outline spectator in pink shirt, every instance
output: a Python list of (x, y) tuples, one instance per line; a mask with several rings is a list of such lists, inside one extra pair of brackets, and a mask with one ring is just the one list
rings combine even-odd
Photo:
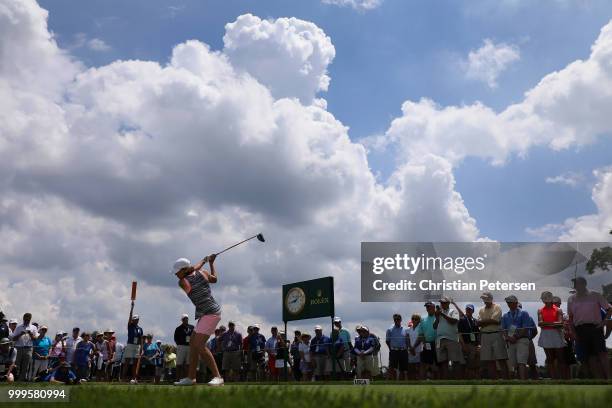
[(576, 293), (568, 298), (568, 310), (570, 325), (575, 334), (575, 338), (583, 349), (585, 353), (591, 373), (596, 377), (606, 379), (610, 378), (609, 367), (603, 328), (605, 320), (609, 318), (612, 313), (612, 307), (600, 293), (587, 290), (587, 280), (581, 276), (573, 280)]

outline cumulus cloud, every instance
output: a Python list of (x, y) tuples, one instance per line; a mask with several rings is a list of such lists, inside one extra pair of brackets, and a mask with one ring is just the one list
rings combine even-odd
[(520, 51), (518, 46), (502, 43), (495, 44), (491, 39), (485, 39), (482, 46), (479, 49), (470, 51), (466, 59), (460, 63), (467, 79), (479, 81), (486, 83), (491, 88), (496, 88), (498, 85), (497, 80), (500, 74), (508, 68), (510, 64), (520, 59)]
[(593, 172), (596, 182), (593, 188), (591, 197), (597, 208), (597, 213), (566, 219), (563, 223), (550, 226), (547, 228), (553, 228), (558, 232), (557, 239), (562, 241), (605, 242), (611, 241), (609, 233), (612, 228), (612, 167), (604, 167)]
[[(605, 27), (589, 58), (547, 77), (527, 94), (524, 101), (498, 114), (481, 104), (443, 108), (428, 100), (404, 103), (402, 117), (393, 120), (384, 141), (398, 146), (397, 165), (387, 184), (378, 183), (369, 168), (365, 146), (350, 140), (347, 127), (335, 118), (315, 95), (327, 87), (327, 68), (335, 52), (330, 39), (316, 25), (296, 19), (263, 20), (246, 14), (227, 26), (223, 51), (213, 51), (201, 41), (189, 40), (173, 47), (168, 63), (134, 60), (87, 68), (57, 46), (46, 25), (47, 13), (32, 0), (0, 1), (0, 240), (0, 270), (9, 290), (0, 294), (1, 305), (11, 317), (29, 308), (38, 320), (66, 329), (77, 323), (87, 330), (112, 325), (121, 335), (129, 300), (129, 283), (139, 280), (138, 308), (144, 326), (167, 340), (179, 314), (193, 310), (167, 270), (175, 258), (185, 255), (193, 260), (262, 230), (268, 242), (244, 246), (219, 258), (220, 283), (213, 292), (224, 306), (224, 316), (265, 323), (280, 321), (278, 300), (282, 283), (329, 275), (335, 277), (337, 308), (348, 328), (363, 320), (386, 319), (395, 305), (361, 305), (359, 301), (359, 241), (478, 240), (480, 232), (455, 188), (453, 168), (464, 156), (480, 156), (502, 163), (507, 155), (543, 143), (558, 148), (589, 142), (610, 128), (603, 107), (609, 96), (610, 28)], [(577, 110), (574, 117), (563, 117), (573, 101), (589, 91), (603, 104)], [(603, 180), (594, 197), (601, 202), (601, 213), (607, 212), (608, 182)], [(264, 70), (266, 64), (277, 69), (272, 76)]]
[(361, 11), (374, 9), (380, 6), (383, 2), (383, 0), (322, 0), (323, 3), (326, 4), (338, 6), (343, 7), (350, 7), (356, 10), (360, 10)]
[(612, 123), (607, 107), (612, 103), (612, 22), (603, 27), (599, 36), (591, 48), (589, 59), (574, 61), (561, 70), (547, 75), (534, 87), (526, 92), (523, 100), (498, 112), (479, 102), (461, 106), (441, 106), (426, 98), (416, 101), (406, 101), (402, 107), (402, 115), (394, 120), (383, 138), (387, 148), (392, 145), (399, 147), (398, 157), (419, 157), (429, 152), (444, 157), (456, 164), (468, 156), (479, 157), (498, 165), (503, 164), (511, 154), (525, 155), (533, 146), (547, 146), (555, 150), (559, 150), (591, 143), (599, 137), (611, 135)]
[(327, 90), (331, 79), (327, 74), (327, 68), (335, 56), (335, 49), (329, 37), (316, 24), (295, 18), (279, 18), (275, 20), (263, 20), (248, 13), (238, 17), (236, 21), (226, 25), (226, 32), (223, 38), (224, 44), (223, 51), (234, 67), (246, 71), (267, 87), (275, 98), (295, 97), (304, 103), (311, 103), (318, 92)]
[(566, 172), (559, 175), (545, 178), (545, 182), (551, 184), (557, 184), (566, 185), (572, 187), (576, 187), (584, 181), (584, 178), (582, 174), (574, 172)]
[(92, 50), (94, 51), (98, 51), (103, 52), (111, 50), (111, 47), (105, 42), (101, 39), (97, 38), (94, 38), (87, 41), (87, 47)]
[[(389, 185), (378, 184), (369, 168), (365, 147), (350, 140), (347, 128), (326, 110), (326, 103), (314, 95), (327, 87), (326, 69), (335, 52), (330, 39), (316, 25), (296, 19), (263, 20), (246, 14), (227, 26), (224, 51), (214, 51), (196, 39), (175, 46), (167, 63), (127, 60), (88, 69), (58, 47), (46, 27), (47, 13), (33, 1), (1, 1), (0, 127), (0, 237), (5, 243), (0, 251), (0, 270), (10, 289), (0, 300), (9, 315), (15, 316), (30, 308), (36, 318), (67, 329), (76, 323), (87, 329), (112, 326), (120, 331), (124, 324), (130, 281), (139, 281), (137, 308), (142, 311), (142, 322), (158, 336), (168, 338), (177, 315), (192, 309), (167, 269), (179, 255), (195, 259), (260, 230), (265, 233), (268, 242), (241, 247), (218, 260), (222, 284), (214, 290), (228, 318), (240, 316), (263, 323), (280, 320), (279, 304), (262, 300), (280, 296), (281, 283), (328, 275), (336, 277), (338, 305), (348, 325), (367, 317), (358, 301), (359, 240), (477, 239), (478, 231), (455, 188), (450, 161), (441, 156), (400, 168)], [(411, 216), (431, 224), (424, 233), (421, 224), (397, 219)], [(262, 68), (267, 64), (277, 69), (275, 77)], [(386, 315), (388, 307), (366, 308)], [(264, 65), (248, 61), (247, 54)]]

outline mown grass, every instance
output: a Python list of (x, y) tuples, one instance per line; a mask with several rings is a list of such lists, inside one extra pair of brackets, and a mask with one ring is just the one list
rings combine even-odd
[[(137, 386), (89, 384), (71, 387), (71, 404), (57, 404), (47, 403), (42, 406), (125, 407), (167, 408), (172, 407), (205, 406), (268, 408), (284, 405), (298, 408), (315, 407), (319, 408), (376, 407), (400, 408), (405, 407), (490, 407), (498, 408), (503, 407), (539, 406), (552, 407), (578, 407), (589, 406), (596, 408), (608, 406), (612, 400), (612, 385), (548, 385), (542, 384), (520, 385), (469, 385), (433, 384), (429, 383), (418, 385), (394, 385), (388, 384), (364, 386), (341, 385), (229, 385), (218, 388), (200, 386), (181, 388), (177, 387), (141, 385)], [(18, 406), (32, 405), (40, 407), (40, 403), (22, 404)]]

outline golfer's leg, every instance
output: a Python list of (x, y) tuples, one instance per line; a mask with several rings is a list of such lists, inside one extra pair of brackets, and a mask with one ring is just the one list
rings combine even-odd
[(201, 339), (201, 334), (197, 333), (193, 333), (192, 338), (190, 344), (189, 367), (187, 373), (187, 377), (195, 381), (196, 379), (197, 369), (199, 357), (199, 346)]
[[(214, 378), (215, 377), (220, 377), (220, 374), (215, 360), (211, 352), (208, 348), (209, 347), (204, 346), (199, 350), (201, 358), (202, 358), (204, 362), (211, 371)], [(209, 336), (205, 336), (207, 340)]]

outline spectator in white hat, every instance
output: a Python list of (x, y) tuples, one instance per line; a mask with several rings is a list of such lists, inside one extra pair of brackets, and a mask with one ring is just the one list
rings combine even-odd
[(8, 323), (9, 331), (9, 339), (12, 339), (14, 333), (18, 323), (17, 319), (10, 319)]
[(507, 363), (508, 355), (504, 338), (501, 329), (502, 309), (498, 304), (494, 303), (492, 293), (485, 292), (481, 295), (484, 305), (478, 312), (479, 317), (478, 322), (480, 328), (481, 338), (481, 344), (480, 359), (487, 364), (487, 369), (489, 378), (494, 379), (498, 378), (497, 364), (499, 364), (502, 371), (502, 377), (508, 379), (508, 368)]
[(436, 357), (440, 372), (440, 379), (449, 379), (449, 362), (452, 362), (455, 373), (458, 378), (462, 378), (463, 374), (462, 370), (464, 361), (459, 339), (458, 332), (459, 313), (454, 309), (450, 309), (450, 298), (443, 296), (440, 299), (440, 307), (436, 307), (434, 324), (433, 326), (436, 331)]
[(132, 300), (132, 306), (131, 308), (127, 326), (128, 336), (128, 340), (123, 353), (123, 357), (122, 378), (127, 381), (129, 377), (128, 374), (128, 370), (129, 366), (132, 366), (132, 371), (130, 383), (135, 384), (137, 383), (138, 373), (138, 366), (137, 361), (142, 352), (142, 348), (144, 340), (143, 334), (143, 330), (139, 325), (139, 315), (133, 313), (134, 302)]
[(40, 328), (40, 332), (38, 338), (33, 341), (33, 356), (32, 369), (30, 375), (32, 379), (36, 378), (41, 371), (46, 371), (48, 367), (49, 357), (49, 352), (52, 344), (52, 340), (47, 336), (48, 327), (43, 324)]
[(319, 325), (314, 326), (315, 335), (310, 342), (310, 348), (313, 370), (313, 375), (316, 380), (322, 380), (327, 378), (331, 369), (330, 355), (331, 345), (331, 339), (328, 337), (323, 335), (321, 326)]
[(353, 352), (356, 356), (356, 369), (358, 378), (364, 378), (368, 379), (372, 377), (374, 362), (373, 356), (375, 349), (375, 345), (367, 327), (361, 324), (358, 328), (358, 335), (355, 339)]
[(194, 327), (193, 325), (189, 324), (189, 318), (187, 314), (183, 314), (181, 317), (181, 324), (175, 329), (174, 338), (177, 347), (176, 358), (176, 380), (186, 377), (189, 370), (190, 348), (190, 341), (193, 333)]
[(518, 307), (518, 300), (516, 296), (510, 295), (505, 298), (509, 311), (502, 316), (502, 328), (504, 337), (507, 343), (509, 360), (510, 366), (513, 373), (518, 372), (518, 377), (522, 380), (527, 380), (527, 365), (529, 357), (529, 340), (530, 328), (534, 323), (527, 312)]
[(65, 343), (66, 339), (61, 331), (56, 333), (55, 337), (52, 343), (51, 349), (49, 355), (49, 367), (54, 368), (62, 361), (65, 361), (66, 346)]
[(342, 358), (339, 361), (342, 371), (346, 373), (351, 370), (351, 358), (350, 351), (352, 347), (352, 343), (351, 336), (350, 332), (342, 326), (342, 321), (340, 317), (336, 316), (333, 321), (333, 325), (338, 329), (338, 337), (343, 341), (344, 345)]

